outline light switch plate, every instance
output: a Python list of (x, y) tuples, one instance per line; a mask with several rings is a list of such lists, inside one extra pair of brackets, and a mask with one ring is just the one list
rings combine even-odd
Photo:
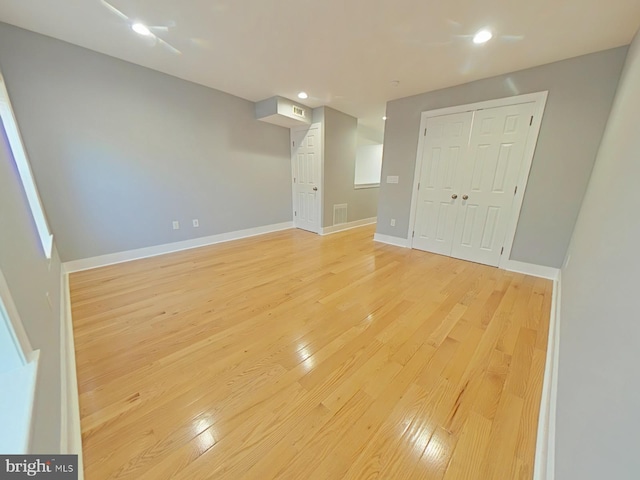
[(387, 176), (387, 183), (399, 184), (399, 177), (397, 176)]

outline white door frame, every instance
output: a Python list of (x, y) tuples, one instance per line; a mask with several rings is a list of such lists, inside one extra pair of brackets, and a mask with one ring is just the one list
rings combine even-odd
[(419, 138), (414, 175), (414, 180), (410, 213), (409, 229), (407, 233), (410, 248), (413, 248), (413, 233), (415, 229), (415, 221), (418, 197), (418, 186), (422, 164), (422, 160), (425, 137), (423, 133), (428, 118), (452, 114), (533, 102), (535, 104), (533, 120), (525, 148), (523, 160), (518, 179), (518, 188), (514, 197), (504, 243), (504, 252), (501, 256), (498, 267), (504, 269), (509, 261), (522, 205), (539, 133), (548, 94), (548, 90), (535, 93), (527, 94), (444, 108), (422, 112), (419, 134)]
[[(290, 143), (293, 143), (293, 134), (302, 131), (307, 131), (313, 128), (318, 128), (320, 135), (320, 141), (318, 146), (320, 167), (320, 171), (319, 190), (317, 194), (319, 203), (318, 222), (318, 234), (321, 234), (323, 226), (323, 222), (324, 204), (323, 200), (324, 184), (324, 157), (323, 153), (324, 147), (324, 130), (321, 122), (311, 124), (298, 127), (292, 127), (290, 130)], [(291, 174), (292, 196), (292, 219), (294, 228), (297, 228), (296, 223), (296, 209), (295, 186), (294, 178), (295, 170), (295, 159), (292, 150), (291, 153)]]

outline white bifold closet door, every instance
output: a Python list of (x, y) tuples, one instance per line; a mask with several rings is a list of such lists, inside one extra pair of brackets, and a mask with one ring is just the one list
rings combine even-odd
[(413, 247), (419, 249), (494, 266), (498, 265), (511, 213), (515, 191), (523, 161), (533, 111), (536, 104), (532, 102), (428, 118), (423, 147), (414, 230)]

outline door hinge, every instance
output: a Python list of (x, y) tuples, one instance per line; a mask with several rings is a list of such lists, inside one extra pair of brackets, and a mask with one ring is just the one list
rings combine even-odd
[(295, 141), (292, 141), (292, 146), (295, 147)]
[(417, 189), (419, 190), (420, 188), (420, 183), (419, 181)]
[(426, 129), (425, 127), (423, 136), (426, 136), (427, 128)]
[(296, 183), (296, 177), (294, 177), (293, 180), (294, 183)]
[(504, 251), (504, 246), (503, 248), (502, 246), (500, 255), (502, 255)]
[(294, 216), (297, 216), (297, 211), (294, 211)]
[(530, 121), (530, 125), (531, 127), (534, 117), (535, 116), (531, 116)]
[(514, 195), (518, 194), (517, 193), (518, 186), (516, 184), (514, 191)]
[(412, 238), (416, 237), (415, 236), (415, 231), (413, 231), (412, 234)]

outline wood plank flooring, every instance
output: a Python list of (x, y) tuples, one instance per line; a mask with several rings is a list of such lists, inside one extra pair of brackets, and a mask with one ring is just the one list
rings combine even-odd
[(70, 278), (82, 427), (86, 479), (353, 479), (531, 479), (549, 320), (552, 282), (432, 254), (373, 242), (374, 227), (367, 226), (323, 237), (296, 229), (73, 274)]

